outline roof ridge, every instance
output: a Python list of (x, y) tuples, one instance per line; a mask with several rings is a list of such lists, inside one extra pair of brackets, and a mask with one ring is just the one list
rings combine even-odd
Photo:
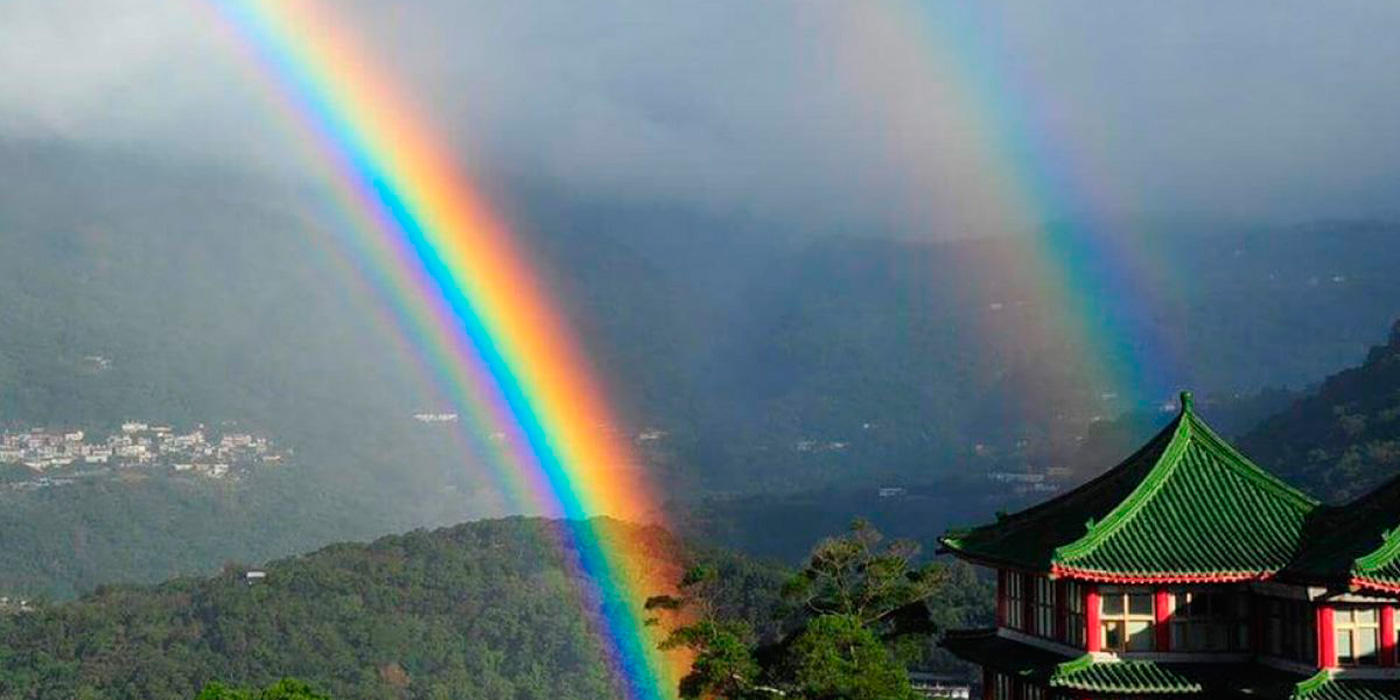
[(1318, 691), (1331, 680), (1331, 673), (1326, 669), (1322, 669), (1312, 676), (1304, 680), (1297, 683), (1291, 696), (1292, 700), (1301, 700)]
[(1226, 464), (1243, 476), (1277, 491), (1310, 510), (1321, 504), (1319, 501), (1281, 478), (1259, 466), (1218, 434), (1198, 415), (1193, 412), (1189, 412), (1190, 421), (1203, 442), (1209, 442), (1211, 446), (1224, 452), (1229, 459)]
[[(1129, 455), (1099, 475), (1060, 495), (1009, 515), (996, 523), (1011, 528), (1035, 515), (1058, 506), (1067, 500), (1084, 494), (1120, 475), (1120, 469), (1135, 463), (1137, 459), (1156, 448), (1158, 442), (1165, 434), (1175, 431), (1181, 418), (1180, 414), (1149, 440)], [(961, 534), (978, 528), (971, 528), (951, 530), (938, 540), (957, 539), (949, 536)]]
[(1056, 548), (1052, 555), (1052, 565), (1073, 558), (1082, 557), (1094, 549), (1110, 535), (1123, 527), (1150, 500), (1150, 496), (1158, 491), (1180, 462), (1180, 458), (1189, 444), (1190, 423), (1187, 419), (1189, 407), (1181, 412), (1169, 442), (1142, 480), (1123, 500), (1106, 514), (1097, 524), (1091, 519), (1087, 524), (1087, 532), (1078, 539)]
[(1070, 675), (1087, 668), (1093, 665), (1095, 661), (1094, 655), (1090, 653), (1086, 653), (1070, 660), (1057, 664), (1055, 669), (1052, 675), (1052, 679)]
[(1220, 460), (1226, 468), (1247, 481), (1281, 498), (1302, 516), (1312, 512), (1319, 504), (1316, 500), (1258, 466), (1223, 439), (1195, 412), (1189, 392), (1182, 392), (1181, 408), (1176, 428), (1171, 441), (1136, 488), (1097, 523), (1089, 522), (1087, 532), (1079, 539), (1056, 548), (1052, 555), (1052, 564), (1069, 564), (1068, 560), (1083, 558), (1099, 547), (1112, 535), (1133, 521), (1185, 462), (1185, 453), (1194, 442), (1224, 458)]
[(1400, 553), (1400, 528), (1387, 529), (1382, 533), (1383, 541), (1379, 547), (1353, 561), (1351, 570), (1354, 575), (1362, 575), (1373, 572), (1391, 563)]
[(1151, 660), (1139, 659), (1118, 660), (1114, 659), (1097, 659), (1091, 653), (1056, 665), (1055, 670), (1050, 674), (1049, 685), (1055, 687), (1106, 693), (1117, 695), (1198, 693), (1205, 689), (1199, 680), (1170, 667)]

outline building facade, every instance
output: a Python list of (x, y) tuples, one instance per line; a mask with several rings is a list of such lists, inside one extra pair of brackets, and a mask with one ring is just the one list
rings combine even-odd
[(982, 667), (984, 700), (1030, 700), (1112, 698), (1287, 698), (1295, 700), (1400, 700), (1400, 616), (1400, 479), (1346, 506), (1325, 506), (1258, 467), (1218, 436), (1196, 414), (1189, 394), (1182, 394), (1180, 414), (1154, 438), (1119, 465), (1068, 493), (982, 527), (948, 533), (941, 539), (942, 551), (996, 570), (998, 603), (995, 628), (948, 633), (941, 643), (952, 652)]

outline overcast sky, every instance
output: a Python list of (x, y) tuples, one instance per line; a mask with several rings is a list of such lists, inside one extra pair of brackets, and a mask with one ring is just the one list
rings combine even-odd
[[(1038, 2), (935, 0), (595, 0), (323, 0), (356, 32), (480, 176), (537, 178), (599, 199), (681, 203), (804, 220), (890, 227), (921, 236), (991, 231), (1065, 213), (1145, 213), (1268, 221), (1400, 215), (1400, 40), (1400, 3), (1365, 0), (1180, 0), (1171, 3), (1101, 0)], [(212, 25), (204, 0), (5, 0), (0, 3), (0, 136), (58, 138), (244, 163), (253, 167), (286, 170), (287, 132), (266, 107), (257, 78)]]

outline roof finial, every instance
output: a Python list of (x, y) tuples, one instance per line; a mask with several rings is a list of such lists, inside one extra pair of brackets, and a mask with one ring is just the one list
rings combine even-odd
[(1192, 393), (1189, 391), (1181, 391), (1179, 395), (1181, 411), (1184, 413), (1192, 410), (1194, 406)]

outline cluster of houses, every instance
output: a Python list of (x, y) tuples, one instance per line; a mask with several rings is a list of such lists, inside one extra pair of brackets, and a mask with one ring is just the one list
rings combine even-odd
[[(42, 428), (0, 433), (0, 464), (21, 465), (41, 474), (57, 470), (65, 473), (94, 474), (116, 468), (162, 468), (219, 479), (238, 476), (256, 467), (281, 462), (287, 454), (265, 437), (247, 433), (227, 432), (215, 438), (206, 433), (204, 425), (184, 434), (171, 427), (132, 421), (122, 424), (119, 431), (97, 440), (81, 430), (58, 430)], [(63, 478), (50, 483), (68, 483)]]
[(1023, 496), (1029, 494), (1057, 494), (1073, 476), (1072, 470), (1062, 467), (1051, 467), (1040, 471), (994, 471), (987, 474), (990, 480), (1002, 485), (1005, 490), (1016, 496)]

